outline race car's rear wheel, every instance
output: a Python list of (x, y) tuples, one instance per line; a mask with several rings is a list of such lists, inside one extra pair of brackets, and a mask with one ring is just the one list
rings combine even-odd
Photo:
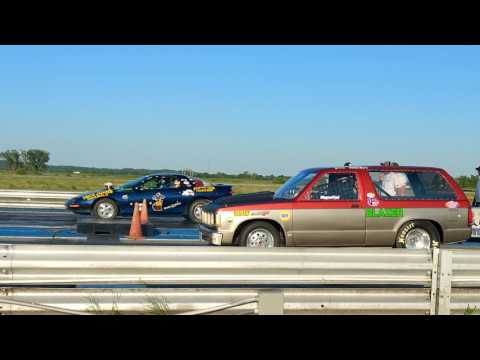
[(110, 199), (101, 199), (95, 203), (93, 210), (95, 216), (102, 219), (112, 219), (116, 217), (118, 213), (118, 207), (114, 201)]
[(210, 201), (205, 199), (201, 199), (194, 201), (190, 206), (188, 214), (189, 219), (194, 222), (199, 223), (201, 222), (201, 208), (205, 205), (209, 203), (210, 203)]

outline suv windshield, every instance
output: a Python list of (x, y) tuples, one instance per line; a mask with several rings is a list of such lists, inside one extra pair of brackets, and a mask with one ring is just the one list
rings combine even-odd
[(274, 199), (292, 199), (296, 197), (312, 180), (316, 176), (318, 172), (317, 170), (306, 170), (301, 172), (295, 176), (291, 178), (282, 186), (276, 191), (274, 195)]

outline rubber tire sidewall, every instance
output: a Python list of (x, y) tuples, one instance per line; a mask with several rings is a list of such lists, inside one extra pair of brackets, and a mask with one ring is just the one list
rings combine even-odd
[(435, 242), (439, 244), (441, 243), (440, 235), (437, 229), (431, 222), (427, 221), (418, 220), (414, 220), (406, 223), (400, 228), (397, 234), (395, 242), (395, 248), (405, 248), (405, 239), (408, 233), (414, 229), (422, 229), (428, 232), (430, 236), (431, 240), (431, 244), (430, 249), (435, 248), (434, 244)]
[(284, 247), (285, 245), (283, 241), (280, 233), (275, 226), (268, 222), (264, 221), (253, 221), (242, 228), (241, 233), (240, 231), (238, 245), (246, 247), (247, 238), (249, 233), (250, 233), (254, 230), (259, 228), (263, 228), (269, 231), (273, 235), (274, 241), (274, 247)]
[[(93, 209), (93, 213), (95, 217), (104, 220), (110, 220), (116, 218), (118, 215), (119, 210), (117, 205), (116, 202), (108, 198), (104, 198), (97, 201), (94, 205)], [(97, 211), (99, 204), (103, 203), (101, 202), (107, 202), (113, 205), (115, 210), (114, 213), (114, 215), (110, 218), (103, 218), (99, 216)]]
[(201, 221), (196, 219), (194, 215), (194, 208), (199, 204), (203, 204), (202, 206), (209, 204), (212, 201), (210, 201), (206, 199), (200, 199), (192, 202), (189, 207), (188, 214), (188, 219), (193, 222), (198, 223), (202, 222)]

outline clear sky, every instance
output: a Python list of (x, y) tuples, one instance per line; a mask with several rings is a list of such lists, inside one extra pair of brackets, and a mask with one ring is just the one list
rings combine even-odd
[(453, 175), (472, 174), (480, 162), (480, 46), (251, 46), (0, 46), (0, 151), (12, 148), (41, 148), (51, 152), (50, 164), (107, 167), (191, 169), (200, 171), (236, 173), (250, 170), (261, 174), (292, 175), (302, 168), (326, 165), (341, 165), (347, 161), (357, 164), (376, 164), (387, 159), (406, 165), (442, 166)]

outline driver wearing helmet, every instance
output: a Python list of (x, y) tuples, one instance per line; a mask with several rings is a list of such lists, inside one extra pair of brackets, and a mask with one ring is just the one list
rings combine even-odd
[(175, 188), (180, 188), (181, 186), (181, 182), (178, 178), (174, 180), (172, 184), (172, 187)]

